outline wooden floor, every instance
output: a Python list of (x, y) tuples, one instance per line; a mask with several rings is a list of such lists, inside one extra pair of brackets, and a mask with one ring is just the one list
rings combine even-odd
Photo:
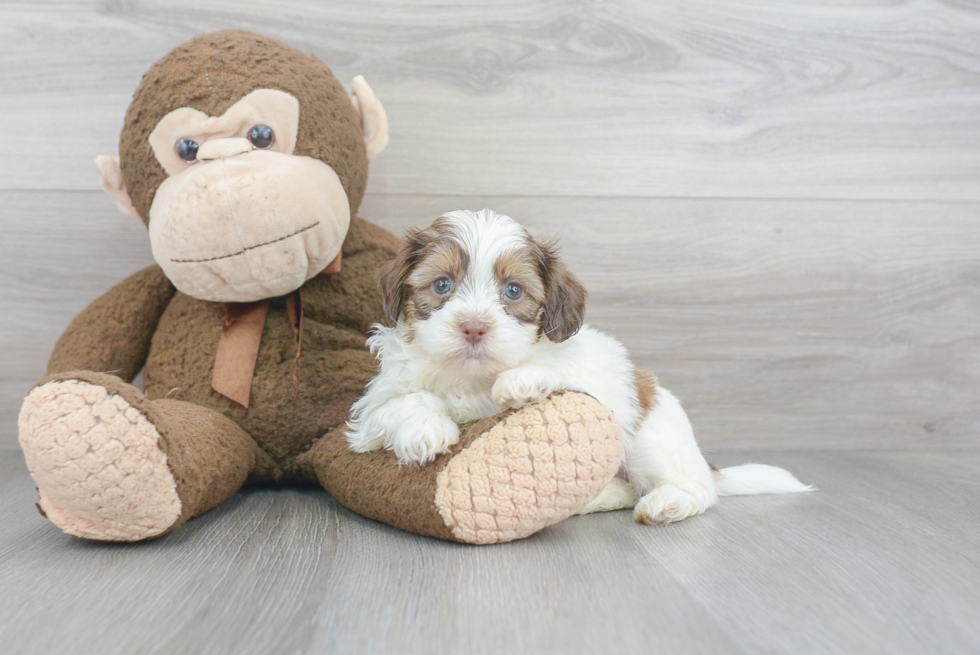
[[(980, 653), (980, 209), (980, 8), (968, 2), (636, 0), (370, 1), (262, 0), (7, 0), (0, 3), (0, 228), (0, 653), (617, 653)], [(535, 234), (561, 236), (566, 258), (591, 291), (587, 320), (617, 336), (686, 403), (700, 441), (719, 465), (755, 460), (784, 465), (822, 490), (805, 496), (726, 499), (707, 515), (662, 529), (636, 526), (626, 513), (572, 519), (528, 540), (499, 547), (470, 548), (417, 538), (352, 515), (319, 490), (250, 490), (163, 540), (132, 546), (95, 545), (63, 536), (34, 511), (35, 493), (16, 445), (16, 411), (71, 317), (110, 286), (152, 261), (144, 227), (120, 215), (100, 191), (92, 160), (115, 151), (125, 109), (143, 72), (166, 51), (199, 32), (230, 27), (261, 31), (321, 57), (344, 84), (363, 73), (387, 108), (392, 144), (373, 164), (361, 216), (395, 231), (429, 222), (447, 209), (492, 207), (525, 223)]]
[(821, 491), (793, 496), (728, 498), (704, 515), (663, 528), (635, 525), (629, 512), (576, 517), (525, 540), (501, 546), (463, 546), (417, 537), (351, 514), (318, 490), (249, 490), (166, 538), (138, 545), (95, 544), (64, 536), (32, 509), (33, 486), (16, 452), (0, 452), (0, 522), (0, 652), (13, 654), (252, 653), (657, 653), (781, 654), (788, 653), (976, 653), (980, 638), (980, 484), (980, 454), (867, 452), (835, 453), (730, 453), (714, 458), (722, 464), (740, 463), (748, 457), (788, 467)]

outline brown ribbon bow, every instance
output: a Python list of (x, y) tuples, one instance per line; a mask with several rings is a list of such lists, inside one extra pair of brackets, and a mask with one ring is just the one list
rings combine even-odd
[[(250, 393), (262, 334), (272, 299), (266, 299), (248, 303), (228, 303), (223, 328), (218, 343), (211, 383), (214, 390), (246, 408), (249, 407)], [(298, 393), (299, 367), (303, 328), (303, 311), (301, 293), (298, 289), (285, 297), (287, 313), (292, 327), (296, 335), (296, 350), (293, 377), (293, 388), (294, 398)], [(338, 254), (337, 258), (319, 274), (330, 275), (340, 272), (342, 255)]]

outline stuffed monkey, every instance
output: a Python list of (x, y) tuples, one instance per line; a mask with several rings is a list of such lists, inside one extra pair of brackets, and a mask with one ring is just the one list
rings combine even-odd
[[(345, 425), (349, 409), (377, 369), (364, 344), (371, 325), (384, 319), (376, 272), (401, 246), (397, 237), (355, 216), (366, 187), (368, 160), (384, 148), (389, 137), (384, 110), (363, 78), (355, 78), (351, 97), (321, 61), (271, 39), (240, 31), (222, 31), (193, 38), (153, 64), (134, 94), (121, 135), (118, 156), (97, 159), (104, 187), (125, 214), (146, 223), (156, 265), (132, 275), (82, 310), (57, 342), (45, 376), (25, 398), (19, 420), (19, 439), (40, 494), (40, 512), (67, 534), (95, 540), (134, 541), (161, 536), (226, 500), (247, 482), (318, 482), (350, 510), (418, 534), (471, 543), (496, 543), (523, 537), (572, 515), (597, 494), (618, 469), (621, 452), (618, 429), (609, 411), (587, 395), (572, 393), (464, 427), (460, 443), (429, 466), (399, 466), (392, 453), (353, 454), (346, 448)], [(143, 369), (145, 393), (129, 384)]]

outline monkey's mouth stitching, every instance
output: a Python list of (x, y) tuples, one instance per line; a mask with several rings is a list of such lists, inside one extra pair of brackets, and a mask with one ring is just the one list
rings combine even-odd
[(236, 252), (224, 255), (202, 259), (172, 259), (171, 261), (175, 263), (200, 263), (214, 261), (237, 256), (243, 254), (247, 251), (251, 250), (282, 241), (309, 230), (319, 225), (321, 221), (317, 221), (307, 226), (299, 229), (287, 235), (265, 242), (245, 247)]

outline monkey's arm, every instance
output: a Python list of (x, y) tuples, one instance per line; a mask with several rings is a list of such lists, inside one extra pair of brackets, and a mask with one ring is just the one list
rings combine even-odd
[(154, 265), (133, 274), (94, 301), (75, 317), (58, 341), (48, 362), (48, 374), (77, 370), (111, 373), (128, 382), (132, 381), (142, 368), (147, 358), (151, 340), (161, 316), (175, 293), (175, 289), (158, 266)]

